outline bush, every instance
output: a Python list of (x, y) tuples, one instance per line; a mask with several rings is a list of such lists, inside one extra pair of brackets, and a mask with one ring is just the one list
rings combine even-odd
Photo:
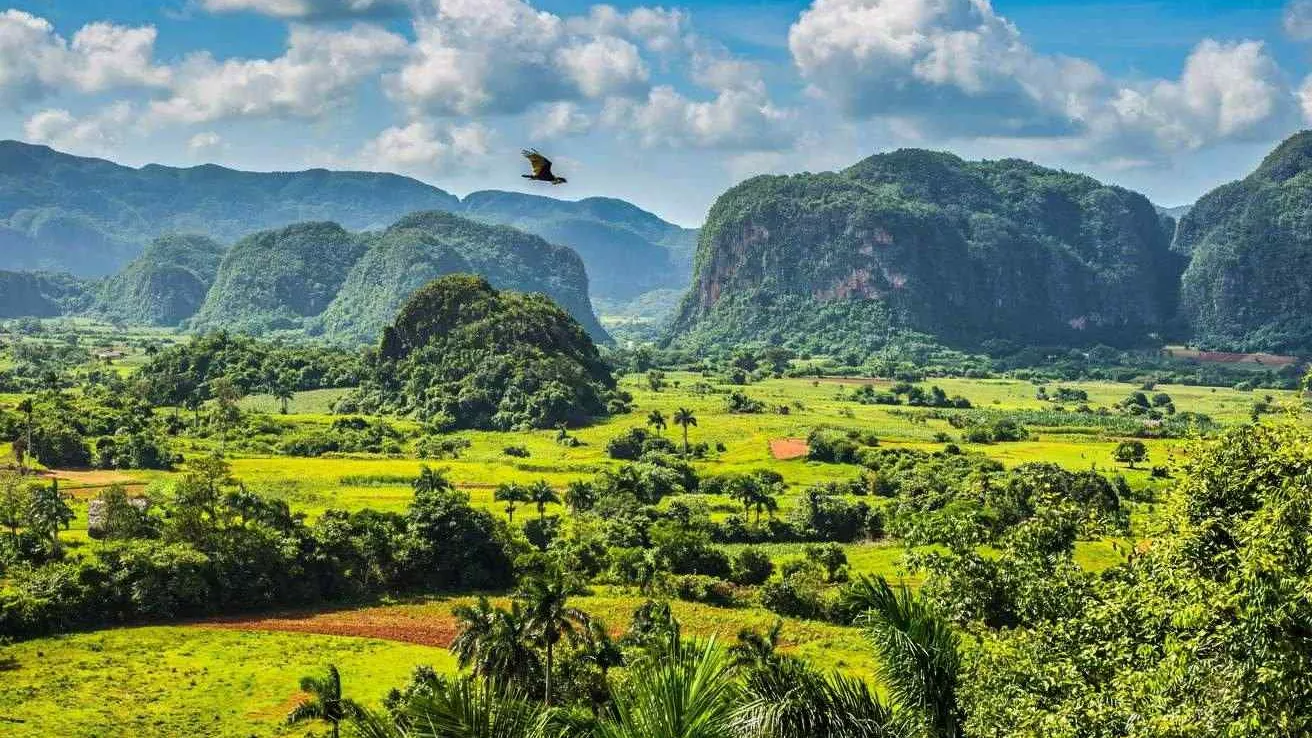
[(768, 554), (758, 548), (748, 547), (739, 551), (732, 561), (732, 581), (738, 584), (746, 586), (753, 586), (762, 584), (768, 580), (774, 571), (774, 565)]
[(674, 597), (684, 601), (723, 606), (733, 606), (738, 604), (731, 584), (715, 577), (695, 574), (674, 576), (667, 582), (666, 586)]
[(822, 576), (812, 568), (805, 568), (788, 576), (775, 579), (768, 582), (760, 589), (760, 602), (763, 607), (780, 615), (809, 619), (821, 619), (825, 613)]
[(525, 446), (508, 445), (503, 448), (503, 454), (507, 456), (518, 458), (529, 458), (531, 455), (529, 450)]
[(678, 451), (678, 447), (668, 438), (651, 434), (645, 428), (635, 427), (607, 442), (606, 449), (608, 456), (613, 459), (635, 461), (650, 453), (662, 453), (673, 454)]
[(416, 456), (421, 459), (458, 459), (462, 451), (469, 448), (472, 444), (468, 439), (460, 438), (433, 436), (426, 436), (418, 441), (416, 445)]

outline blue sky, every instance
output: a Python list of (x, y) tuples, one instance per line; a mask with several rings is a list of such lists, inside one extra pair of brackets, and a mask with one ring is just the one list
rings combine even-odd
[(592, 3), (575, 0), (162, 0), (26, 0), (0, 6), (0, 135), (136, 165), (155, 162), (184, 166), (208, 162), (261, 170), (330, 167), (402, 172), (460, 194), (483, 188), (533, 189), (519, 178), (518, 148), (532, 144), (553, 156), (571, 184), (548, 191), (555, 196), (615, 195), (679, 222), (697, 225), (718, 193), (748, 175), (838, 169), (874, 152), (909, 146), (949, 149), (969, 158), (1025, 157), (1143, 191), (1161, 205), (1188, 203), (1215, 185), (1244, 175), (1276, 142), (1304, 126), (1312, 110), (1312, 0), (1284, 2), (1079, 2), (1072, 0), (776, 0), (766, 2)]

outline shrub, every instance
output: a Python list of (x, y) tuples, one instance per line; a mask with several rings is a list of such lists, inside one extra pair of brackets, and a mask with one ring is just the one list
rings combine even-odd
[(503, 454), (507, 456), (518, 458), (529, 458), (531, 455), (528, 449), (524, 446), (508, 445), (503, 448)]
[(723, 580), (714, 577), (696, 574), (688, 574), (672, 577), (666, 585), (675, 598), (685, 601), (723, 606), (732, 606), (738, 604), (731, 584)]
[(774, 571), (773, 562), (765, 552), (757, 548), (747, 547), (739, 551), (732, 561), (732, 581), (740, 585), (753, 586), (762, 584), (768, 580)]

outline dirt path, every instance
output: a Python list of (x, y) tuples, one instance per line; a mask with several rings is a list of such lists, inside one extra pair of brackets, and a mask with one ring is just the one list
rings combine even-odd
[(404, 608), (390, 607), (376, 607), (363, 609), (307, 613), (285, 613), (269, 616), (235, 616), (216, 618), (196, 623), (194, 627), (246, 631), (270, 631), (371, 638), (445, 648), (449, 647), (459, 630), (455, 618), (448, 613), (436, 613), (429, 609), (407, 612)]
[(770, 452), (774, 459), (781, 460), (788, 460), (806, 457), (810, 451), (805, 439), (795, 438), (780, 438), (770, 440)]

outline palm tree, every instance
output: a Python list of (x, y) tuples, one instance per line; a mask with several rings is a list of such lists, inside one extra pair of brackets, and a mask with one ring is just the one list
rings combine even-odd
[(554, 663), (554, 647), (564, 637), (577, 638), (580, 630), (585, 629), (590, 618), (583, 611), (570, 607), (568, 603), (573, 584), (560, 572), (553, 572), (548, 575), (530, 578), (523, 585), (518, 597), (525, 605), (525, 613), (529, 631), (545, 649), (545, 704), (550, 706), (552, 698), (552, 674)]
[(614, 716), (598, 724), (595, 734), (598, 738), (729, 738), (733, 736), (734, 709), (739, 697), (739, 686), (732, 673), (733, 665), (726, 652), (712, 639), (703, 645), (692, 642), (672, 642), (668, 653), (661, 658), (642, 662), (615, 696)]
[(747, 667), (761, 667), (779, 660), (776, 653), (781, 637), (784, 623), (781, 618), (777, 618), (768, 631), (763, 632), (748, 628), (740, 629), (737, 638), (737, 643), (729, 648), (729, 652), (738, 666)]
[(360, 707), (353, 701), (342, 696), (341, 679), (337, 668), (330, 664), (324, 676), (304, 676), (300, 682), (300, 689), (311, 697), (299, 703), (285, 718), (289, 726), (310, 720), (322, 720), (330, 724), (333, 738), (338, 738), (340, 722), (360, 712)]
[(912, 734), (897, 719), (890, 708), (878, 699), (864, 681), (836, 673), (826, 676), (800, 660), (786, 657), (762, 665), (749, 671), (744, 682), (744, 697), (734, 716), (734, 726), (740, 738), (810, 738), (817, 735), (832, 738), (899, 738)]
[(494, 608), (485, 597), (481, 597), (475, 606), (459, 606), (452, 611), (459, 624), (459, 632), (449, 648), (457, 657), (460, 668), (471, 668), (474, 673), (502, 685), (523, 684), (536, 677), (541, 667), (537, 653), (533, 650), (526, 617), (519, 603), (512, 603), (511, 609)]
[(494, 500), (506, 503), (505, 509), (510, 523), (513, 525), (513, 515), (518, 504), (530, 502), (528, 491), (523, 486), (516, 483), (503, 483), (497, 487), (494, 493)]
[(294, 397), (298, 380), (295, 375), (288, 371), (284, 371), (275, 376), (270, 383), (270, 391), (280, 404), (280, 414), (287, 415), (289, 411), (289, 403)]
[(962, 716), (957, 704), (956, 696), (960, 664), (959, 638), (948, 622), (934, 611), (927, 601), (914, 596), (906, 586), (894, 590), (883, 578), (862, 577), (844, 592), (844, 604), (854, 612), (862, 612), (857, 621), (864, 629), (879, 656), (877, 676), (900, 711), (910, 711), (922, 720), (930, 738), (957, 738), (962, 735)]
[(658, 435), (664, 432), (667, 426), (667, 422), (663, 413), (659, 410), (652, 410), (647, 417), (647, 425), (655, 429)]
[(24, 397), (18, 404), (16, 408), (19, 412), (23, 413), (25, 418), (25, 441), (23, 451), (24, 455), (21, 470), (26, 474), (26, 458), (31, 457), (35, 458), (35, 454), (32, 444), (32, 433), (34, 406), (33, 401), (30, 397)]
[(675, 424), (681, 426), (683, 430), (684, 452), (685, 456), (689, 453), (690, 449), (688, 435), (688, 430), (690, 426), (697, 426), (697, 419), (692, 410), (680, 407), (675, 412), (672, 419)]
[(575, 480), (568, 483), (563, 494), (563, 500), (574, 514), (587, 511), (595, 505), (597, 498), (596, 490), (592, 484), (582, 480)]
[(612, 667), (623, 666), (625, 662), (623, 650), (611, 636), (605, 622), (599, 619), (590, 619), (580, 639), (580, 646), (577, 657), (584, 662), (594, 664), (605, 676)]
[(412, 483), (412, 489), (417, 494), (453, 490), (453, 485), (445, 475), (445, 471), (440, 469), (435, 470), (426, 465), (422, 465), (418, 476)]
[(545, 518), (545, 508), (547, 504), (559, 504), (561, 500), (559, 496), (546, 480), (539, 480), (529, 486), (527, 491), (528, 501), (536, 505), (540, 520)]
[(199, 432), (200, 423), (200, 412), (204, 403), (202, 397), (198, 391), (192, 391), (184, 398), (183, 402), (185, 409), (193, 413), (193, 433)]
[(443, 683), (440, 688), (410, 698), (401, 712), (405, 725), (404, 731), (384, 715), (362, 711), (352, 722), (356, 733), (364, 738), (530, 738), (539, 735), (538, 727), (544, 720), (542, 708), (526, 699), (520, 691), (477, 679), (463, 678)]

